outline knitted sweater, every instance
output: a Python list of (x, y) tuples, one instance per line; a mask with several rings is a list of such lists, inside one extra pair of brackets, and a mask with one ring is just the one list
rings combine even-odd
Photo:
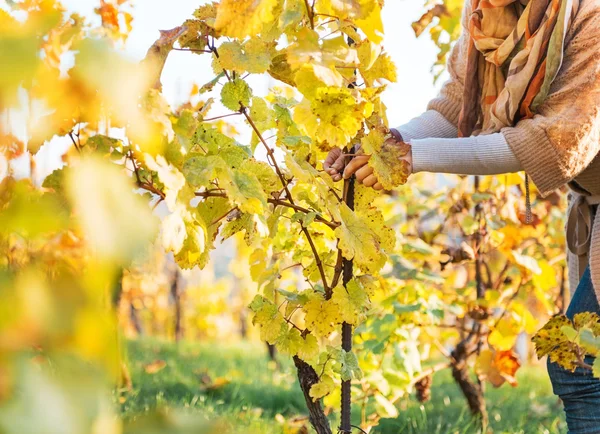
[[(529, 175), (543, 196), (566, 184), (572, 185), (571, 206), (583, 195), (600, 196), (600, 57), (600, 2), (596, 0), (582, 0), (566, 38), (564, 62), (546, 100), (540, 107), (534, 118), (520, 121), (516, 126), (502, 129), (502, 134), (520, 165)], [(467, 1), (463, 15), (463, 34), (454, 47), (449, 57), (448, 68), (450, 79), (444, 85), (439, 96), (430, 102), (428, 109), (439, 113), (452, 125), (457, 125), (462, 103), (468, 44), (467, 20), (470, 15), (470, 2)], [(597, 297), (600, 302), (600, 212), (598, 212), (593, 227), (589, 261), (592, 273), (592, 279)], [(569, 253), (570, 282), (572, 290), (577, 286), (579, 278), (578, 256)], [(448, 126), (442, 126), (438, 137), (448, 137)], [(430, 152), (432, 161), (438, 158), (435, 152)], [(412, 135), (416, 138), (423, 138), (426, 133)]]

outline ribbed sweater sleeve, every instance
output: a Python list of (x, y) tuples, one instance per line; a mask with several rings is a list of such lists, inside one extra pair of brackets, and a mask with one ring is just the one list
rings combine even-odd
[(445, 117), (435, 110), (429, 110), (396, 129), (401, 134), (404, 141), (408, 142), (415, 139), (438, 138), (457, 138), (457, 127), (446, 119)]
[(416, 139), (409, 141), (412, 147), (413, 173), (422, 172), (447, 173), (466, 175), (494, 175), (517, 172), (522, 170), (520, 162), (515, 156), (502, 133), (453, 139), (443, 138)]

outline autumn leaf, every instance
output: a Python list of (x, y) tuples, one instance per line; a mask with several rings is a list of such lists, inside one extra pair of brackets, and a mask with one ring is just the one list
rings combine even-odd
[(512, 351), (496, 351), (487, 349), (483, 351), (478, 355), (475, 366), (475, 370), (477, 375), (490, 382), (495, 387), (499, 387), (507, 381), (511, 386), (516, 387), (517, 383), (515, 375), (521, 364), (516, 354)]
[(145, 365), (144, 367), (144, 371), (148, 374), (155, 374), (163, 369), (167, 366), (167, 363), (163, 360), (159, 359)]
[(334, 390), (336, 386), (332, 378), (327, 375), (323, 375), (318, 383), (314, 384), (311, 388), (309, 392), (310, 397), (316, 402), (318, 399), (322, 398), (330, 393)]
[(265, 24), (268, 24), (274, 21), (276, 17), (274, 13), (279, 0), (221, 0), (218, 6), (215, 24), (215, 29), (222, 35), (237, 38), (243, 38), (247, 36), (254, 36), (262, 30)]
[(382, 252), (378, 238), (365, 221), (357, 216), (346, 204), (341, 204), (339, 208), (340, 226), (334, 231), (339, 240), (339, 245), (345, 258), (350, 260), (354, 259), (356, 264), (367, 272), (371, 271), (376, 271), (384, 264), (386, 257)]
[(326, 337), (335, 330), (340, 322), (340, 313), (338, 305), (331, 300), (327, 300), (319, 293), (313, 295), (309, 301), (304, 306), (304, 311), (306, 312), (305, 321), (307, 328), (318, 337)]
[(389, 190), (406, 183), (410, 172), (410, 165), (404, 158), (408, 153), (411, 146), (403, 142), (387, 141), (382, 145), (380, 150), (371, 155), (368, 163), (373, 169), (374, 173), (378, 180), (386, 190)]

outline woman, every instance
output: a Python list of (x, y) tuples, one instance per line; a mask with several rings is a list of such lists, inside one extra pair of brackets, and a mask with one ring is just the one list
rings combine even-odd
[[(448, 62), (450, 77), (437, 98), (430, 102), (427, 112), (391, 132), (385, 146), (392, 146), (404, 140), (412, 149), (405, 158), (414, 172), (430, 172), (472, 175), (494, 175), (525, 170), (543, 196), (566, 184), (570, 187), (570, 213), (567, 228), (571, 288), (576, 288), (567, 314), (570, 318), (582, 311), (600, 312), (600, 214), (597, 210), (600, 196), (600, 0), (467, 0), (463, 17), (463, 34), (453, 49)], [(570, 434), (600, 433), (600, 380), (593, 378), (590, 372), (579, 369), (573, 373), (549, 362), (549, 372), (555, 393), (563, 399)], [(376, 189), (382, 188), (367, 162), (370, 156), (356, 156), (347, 165), (340, 149), (333, 149), (323, 165), (335, 181), (355, 175), (358, 182)]]

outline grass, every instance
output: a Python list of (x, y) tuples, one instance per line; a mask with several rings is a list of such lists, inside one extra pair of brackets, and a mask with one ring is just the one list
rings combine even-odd
[[(230, 344), (184, 342), (177, 344), (149, 339), (130, 342), (128, 354), (134, 389), (122, 397), (121, 410), (126, 419), (134, 420), (140, 415), (161, 407), (177, 408), (212, 419), (224, 419), (233, 433), (282, 433), (284, 429), (281, 421), (305, 414), (305, 404), (297, 383), (293, 366), (285, 359), (279, 372), (267, 361), (266, 350), (263, 346), (248, 343)], [(486, 394), (489, 408), (491, 427), (495, 433), (551, 434), (565, 431), (563, 412), (557, 398), (553, 396), (544, 367), (540, 366), (522, 368), (518, 374), (519, 387), (511, 388), (506, 385), (498, 389), (489, 388)], [(384, 420), (374, 433), (383, 434), (417, 433), (436, 434), (464, 434), (477, 432), (460, 391), (453, 381), (448, 371), (435, 374), (431, 402), (422, 405), (410, 396), (400, 401), (400, 417)], [(144, 367), (157, 360), (166, 361), (166, 366), (155, 373), (147, 373)]]

